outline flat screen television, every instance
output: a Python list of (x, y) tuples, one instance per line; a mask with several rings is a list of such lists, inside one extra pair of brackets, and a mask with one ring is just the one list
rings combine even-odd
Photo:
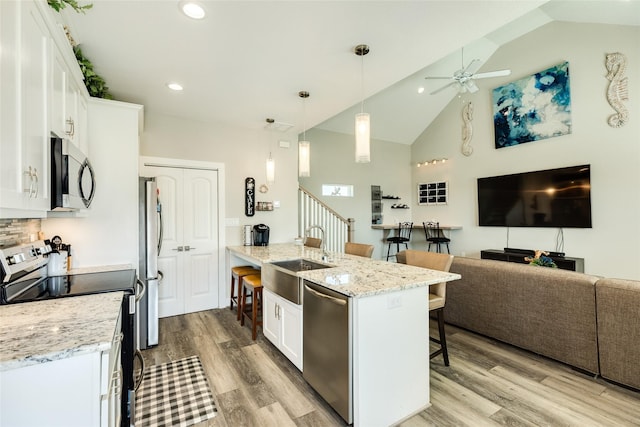
[(590, 192), (590, 164), (569, 167), (482, 178), (477, 179), (479, 226), (583, 228), (592, 228)]

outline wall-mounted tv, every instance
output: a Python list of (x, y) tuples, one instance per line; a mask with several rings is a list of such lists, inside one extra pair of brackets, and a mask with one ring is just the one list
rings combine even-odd
[(590, 164), (570, 167), (482, 178), (477, 179), (479, 226), (583, 228), (591, 228), (590, 173)]

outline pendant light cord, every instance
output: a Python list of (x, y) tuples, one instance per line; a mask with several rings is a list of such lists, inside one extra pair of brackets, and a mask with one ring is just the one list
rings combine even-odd
[(361, 113), (365, 112), (364, 111), (363, 105), (364, 105), (364, 60), (364, 55), (361, 55)]
[(306, 98), (307, 97), (303, 98), (303, 140), (306, 141)]

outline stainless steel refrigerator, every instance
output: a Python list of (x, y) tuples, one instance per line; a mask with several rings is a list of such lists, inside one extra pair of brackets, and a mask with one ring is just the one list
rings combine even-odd
[(145, 349), (158, 344), (158, 287), (162, 274), (158, 269), (158, 256), (161, 250), (162, 236), (162, 213), (157, 186), (155, 178), (139, 177), (139, 232), (140, 236), (139, 249), (139, 276), (146, 286), (146, 291), (139, 302), (137, 324), (137, 339), (136, 348)]

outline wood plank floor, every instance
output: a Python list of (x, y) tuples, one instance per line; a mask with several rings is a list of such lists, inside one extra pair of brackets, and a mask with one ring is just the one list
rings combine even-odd
[[(447, 335), (451, 366), (445, 367), (440, 356), (431, 361), (431, 407), (401, 424), (401, 427), (449, 426), (640, 426), (640, 393), (607, 382), (576, 371), (565, 365), (514, 347), (447, 325)], [(219, 309), (160, 319), (160, 346), (143, 351), (146, 365), (158, 364), (198, 354), (203, 364), (219, 411), (214, 419), (201, 423), (198, 427), (281, 426), (345, 426), (344, 422), (307, 384), (298, 370), (260, 333), (257, 341), (251, 341), (250, 328), (239, 326), (234, 313), (227, 309)]]

